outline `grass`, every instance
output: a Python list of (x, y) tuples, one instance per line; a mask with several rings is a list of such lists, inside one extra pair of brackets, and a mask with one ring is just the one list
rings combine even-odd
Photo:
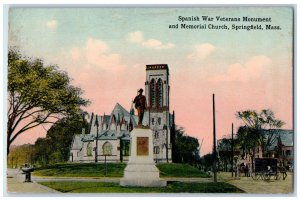
[(170, 183), (165, 187), (122, 187), (115, 183), (93, 182), (64, 181), (57, 182), (38, 182), (41, 184), (54, 189), (61, 192), (68, 193), (243, 193), (245, 192), (230, 184), (221, 182), (217, 183), (209, 182), (211, 183), (190, 183), (174, 182)]
[[(37, 168), (33, 173), (33, 175), (38, 176), (43, 176), (68, 177), (104, 177), (105, 175), (105, 164), (85, 163), (75, 164), (77, 163), (64, 163), (60, 164), (55, 164)], [(122, 163), (117, 163), (113, 164), (107, 164), (107, 177), (123, 177), (123, 173), (126, 166), (126, 164)]]
[(163, 164), (158, 164), (157, 167), (159, 168), (161, 177), (194, 177), (209, 178), (210, 176), (204, 172), (200, 171), (196, 168), (187, 164), (166, 163), (165, 163)]
[[(37, 168), (33, 173), (33, 175), (38, 176), (61, 177), (105, 177), (105, 164), (85, 163), (63, 163), (61, 164), (50, 165), (46, 166)], [(158, 164), (157, 167), (159, 168), (161, 177), (201, 177), (205, 178), (210, 177), (206, 174), (193, 167), (187, 164), (180, 164), (170, 163), (168, 164)], [(107, 177), (123, 177), (123, 173), (126, 166), (126, 164), (122, 163), (111, 163), (107, 165)]]

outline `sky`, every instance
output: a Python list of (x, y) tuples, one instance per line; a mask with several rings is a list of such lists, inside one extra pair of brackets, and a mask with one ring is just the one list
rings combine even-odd
[[(9, 46), (18, 47), (23, 55), (35, 58), (42, 58), (46, 64), (57, 64), (61, 70), (66, 71), (72, 79), (72, 84), (84, 89), (83, 96), (91, 101), (91, 105), (83, 109), (99, 114), (109, 114), (117, 102), (129, 110), (137, 89), (143, 88), (146, 76), (145, 68), (146, 64), (168, 64), (170, 73), (170, 110), (175, 112), (177, 125), (184, 127), (187, 134), (197, 138), (202, 142), (201, 155), (212, 151), (213, 124), (212, 119), (212, 94), (215, 93), (216, 107), (216, 131), (218, 139), (225, 135), (231, 133), (231, 123), (234, 123), (235, 132), (242, 123), (235, 115), (237, 111), (252, 109), (259, 111), (263, 109), (271, 109), (277, 118), (282, 120), (286, 123), (283, 128), (288, 129), (293, 129), (293, 96), (292, 92), (293, 80), (293, 44), (292, 9), (283, 7), (223, 8), (217, 8), (12, 8), (9, 13), (9, 29), (8, 40)], [(177, 20), (179, 16), (187, 17), (198, 16), (211, 16), (215, 20), (206, 24), (225, 25), (231, 28), (232, 24), (242, 25), (261, 24), (264, 30), (257, 30), (187, 29), (170, 29), (169, 26), (184, 23)], [(28, 131), (19, 137), (14, 144), (33, 143), (39, 137), (44, 137), (49, 125)], [(271, 23), (243, 22), (216, 22), (216, 16), (227, 17), (241, 17), (246, 16), (256, 18), (260, 17), (271, 18)], [(280, 30), (265, 30), (265, 24), (280, 26)], [(186, 21), (187, 24), (205, 24), (201, 21)]]

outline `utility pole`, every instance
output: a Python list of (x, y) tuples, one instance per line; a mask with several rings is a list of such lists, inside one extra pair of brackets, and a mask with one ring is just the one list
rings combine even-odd
[(216, 145), (216, 127), (215, 112), (215, 96), (213, 93), (213, 158), (214, 160), (213, 165), (214, 181), (215, 182), (217, 182), (217, 171), (216, 164), (217, 160)]
[(234, 126), (232, 122), (232, 138), (231, 145), (232, 151), (231, 149), (232, 153), (232, 159), (231, 163), (232, 167), (232, 178), (234, 174), (234, 167), (233, 169), (234, 161), (234, 143), (233, 134), (234, 130), (233, 132)]
[(166, 157), (167, 163), (169, 163), (168, 156), (168, 129), (167, 125), (164, 125), (163, 128), (166, 132)]
[(199, 146), (199, 157), (201, 157), (201, 150), (204, 139), (203, 137)]
[(96, 132), (97, 132), (96, 137), (96, 141), (95, 156), (95, 163), (99, 162), (98, 161), (98, 128), (99, 126), (98, 117), (96, 114), (95, 124), (97, 129)]

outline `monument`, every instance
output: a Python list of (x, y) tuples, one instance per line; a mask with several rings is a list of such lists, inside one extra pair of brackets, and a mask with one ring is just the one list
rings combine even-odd
[(120, 186), (136, 186), (153, 187), (157, 187), (166, 186), (166, 181), (159, 179), (159, 171), (154, 162), (153, 157), (153, 143), (152, 132), (149, 127), (142, 125), (143, 115), (144, 117), (144, 111), (147, 105), (145, 96), (142, 95), (143, 90), (141, 88), (139, 91), (139, 95), (135, 97), (133, 102), (138, 112), (139, 121), (137, 126), (131, 131), (131, 152), (128, 163), (124, 171), (124, 177), (120, 181)]
[(137, 92), (139, 92), (139, 95), (136, 96), (133, 102), (135, 105), (136, 110), (137, 108), (138, 116), (138, 126), (142, 126), (143, 116), (144, 116), (144, 112), (147, 106), (146, 97), (141, 93), (143, 93), (143, 89), (141, 89)]

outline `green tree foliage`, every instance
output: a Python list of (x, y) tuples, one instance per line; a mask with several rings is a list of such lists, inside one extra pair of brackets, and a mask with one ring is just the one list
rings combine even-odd
[(59, 119), (76, 113), (80, 110), (80, 106), (86, 106), (89, 102), (81, 97), (83, 91), (79, 88), (75, 87), (70, 84), (70, 79), (66, 72), (59, 71), (57, 67), (52, 65), (46, 66), (44, 65), (42, 60), (36, 59), (24, 58), (15, 50), (10, 50), (8, 56), (8, 118), (7, 127), (7, 154), (9, 154), (9, 147), (19, 135), (24, 134), (30, 129), (46, 123), (54, 123)]
[(199, 143), (197, 138), (189, 137), (191, 136), (186, 135), (184, 129), (181, 127), (176, 127), (175, 132), (175, 144), (173, 148), (174, 153), (172, 158), (173, 162), (178, 163), (185, 163), (194, 164), (198, 163), (199, 159), (200, 159), (199, 152)]
[(212, 171), (213, 168), (214, 158), (212, 153), (209, 153), (207, 154), (202, 157), (201, 156), (200, 163), (202, 167), (205, 172), (208, 171)]
[(265, 109), (258, 113), (254, 110), (240, 111), (236, 113), (237, 118), (241, 119), (243, 121), (244, 125), (238, 128), (237, 136), (239, 144), (242, 150), (242, 157), (248, 154), (252, 157), (252, 161), (255, 156), (256, 148), (260, 147), (264, 156), (269, 146), (273, 144), (276, 138), (276, 133), (277, 133), (276, 129), (280, 128), (284, 125), (283, 121), (276, 119), (274, 114), (270, 109)]
[(18, 168), (22, 165), (26, 163), (29, 164), (33, 161), (33, 159), (34, 145), (30, 144), (23, 144), (25, 145), (13, 146), (11, 147), (11, 151), (7, 159), (7, 166), (10, 168)]
[(229, 171), (228, 170), (227, 166), (231, 163), (232, 157), (232, 140), (230, 139), (224, 138), (220, 140), (218, 144), (217, 149), (219, 157), (219, 168), (223, 167), (224, 172), (225, 171)]
[(73, 116), (66, 118), (60, 120), (49, 129), (46, 135), (46, 138), (39, 138), (36, 142), (34, 148), (34, 153), (33, 157), (35, 162), (42, 165), (52, 163), (64, 162), (68, 161), (72, 142), (73, 138), (75, 134), (81, 133), (83, 127), (88, 131), (89, 125), (84, 119), (81, 115), (73, 115)]

